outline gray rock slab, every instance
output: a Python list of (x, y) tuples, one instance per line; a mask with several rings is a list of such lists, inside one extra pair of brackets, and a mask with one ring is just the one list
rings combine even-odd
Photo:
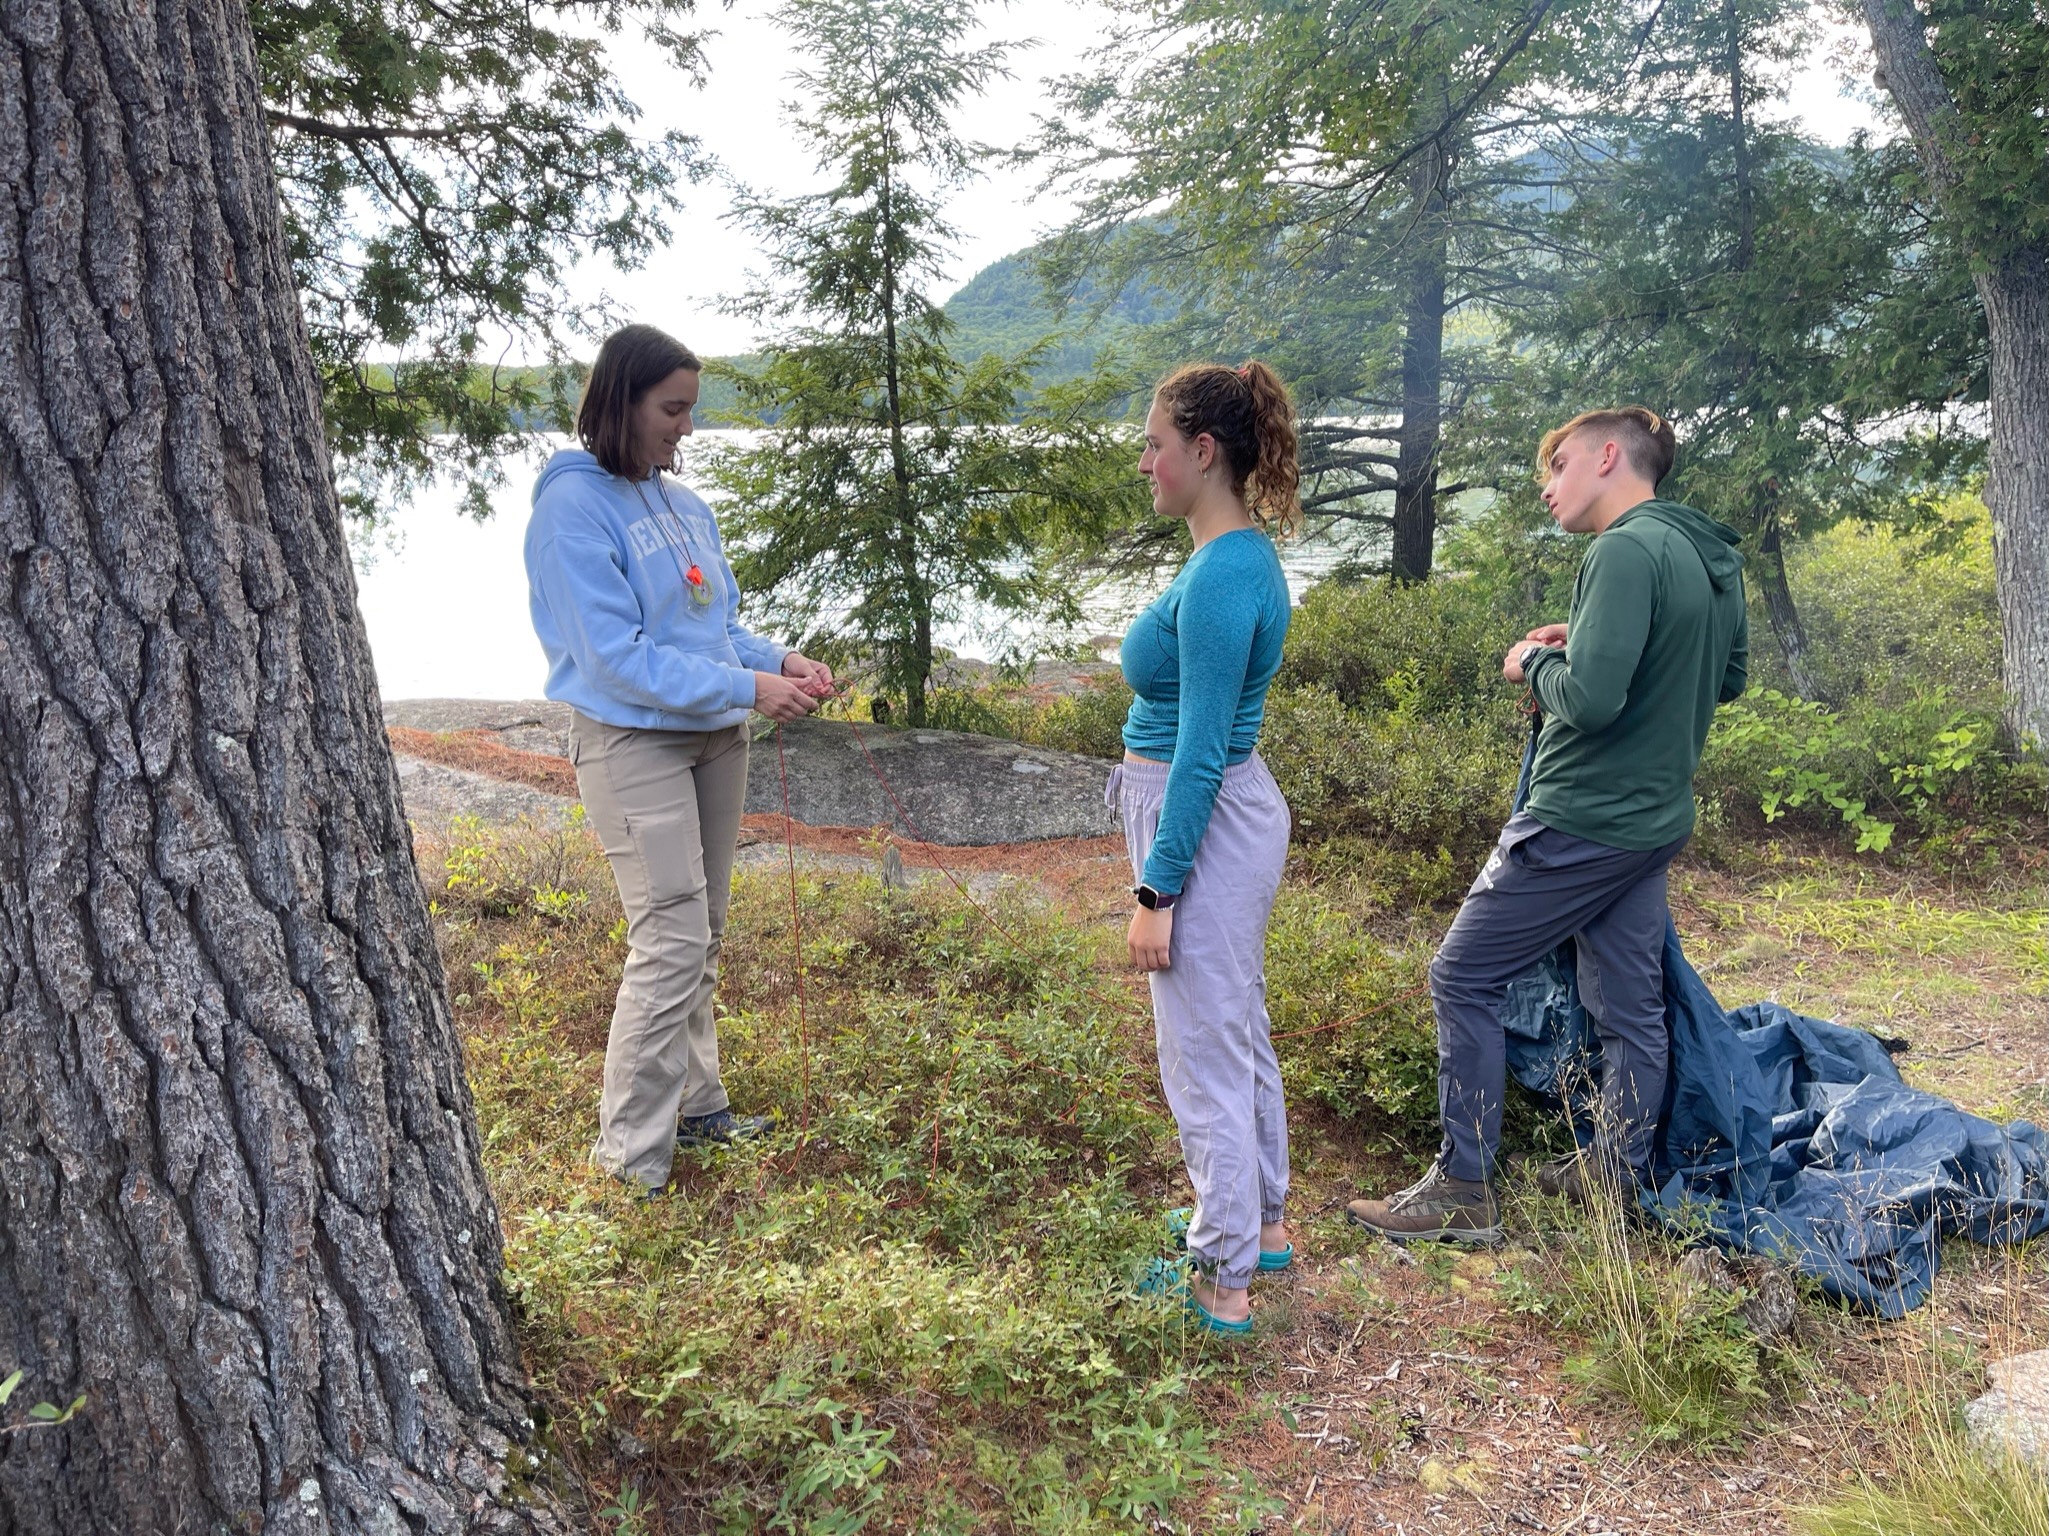
[[(799, 821), (813, 826), (889, 826), (907, 836), (942, 844), (963, 846), (1097, 836), (1115, 832), (1119, 825), (1103, 801), (1109, 762), (967, 733), (856, 726), (837, 721), (805, 720), (783, 727), (782, 753), (788, 764), (790, 813)], [(784, 804), (777, 745), (772, 731), (755, 742), (750, 766), (747, 811), (780, 813)]]
[(395, 758), (402, 802), (416, 834), (440, 839), (457, 816), (474, 816), (492, 825), (526, 818), (550, 828), (564, 823), (577, 804), (573, 798), (555, 795), (539, 789), (399, 754)]
[[(788, 766), (790, 814), (808, 826), (889, 827), (905, 835), (956, 847), (1097, 836), (1116, 832), (1119, 824), (1102, 802), (1110, 764), (1102, 760), (973, 734), (851, 725), (843, 721), (805, 720), (783, 727), (782, 756)], [(569, 709), (552, 701), (431, 700), (389, 700), (384, 710), (386, 724), (436, 732), (487, 730), (498, 732), (509, 748), (566, 757)], [(774, 733), (757, 722), (746, 809), (754, 813), (780, 813), (783, 808), (782, 766)], [(901, 812), (876, 774), (877, 767), (901, 804)]]
[(1987, 1453), (2016, 1455), (2049, 1473), (2049, 1349), (1994, 1361), (1988, 1368), (1992, 1389), (1965, 1407), (1965, 1418), (1973, 1441)]

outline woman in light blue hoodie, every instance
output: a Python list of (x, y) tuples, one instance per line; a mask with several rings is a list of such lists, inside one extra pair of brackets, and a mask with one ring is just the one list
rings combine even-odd
[(628, 955), (610, 1029), (594, 1164), (657, 1189), (667, 1182), (676, 1146), (718, 1144), (766, 1130), (770, 1119), (733, 1114), (719, 1072), (712, 999), (746, 785), (749, 709), (782, 723), (809, 714), (833, 685), (830, 669), (750, 632), (739, 622), (737, 586), (708, 506), (690, 490), (665, 480), (698, 398), (702, 363), (687, 348), (650, 326), (620, 329), (602, 345), (579, 407), (576, 430), (584, 447), (555, 452), (537, 482), (525, 548), (532, 618), (550, 667), (545, 695), (573, 706), (570, 748), (583, 804), (612, 865), (627, 919)]

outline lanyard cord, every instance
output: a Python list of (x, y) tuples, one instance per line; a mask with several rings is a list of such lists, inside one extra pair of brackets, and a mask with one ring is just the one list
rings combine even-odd
[[(652, 475), (669, 521), (674, 525), (677, 537), (683, 543), (683, 553), (689, 557), (691, 570), (700, 573), (693, 581), (677, 556), (674, 545), (664, 541), (692, 603), (698, 606), (709, 606), (709, 597), (700, 603), (697, 593), (704, 590), (704, 578), (701, 567), (689, 545), (687, 533), (680, 515), (675, 512), (662, 482), (660, 470), (656, 468)], [(652, 518), (655, 514), (653, 505), (649, 503), (639, 481), (630, 481), (643, 505), (650, 513)]]

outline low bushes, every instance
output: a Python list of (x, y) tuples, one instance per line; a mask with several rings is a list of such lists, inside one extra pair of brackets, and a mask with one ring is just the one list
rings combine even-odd
[(1083, 682), (1075, 691), (1044, 698), (1015, 689), (987, 685), (973, 689), (950, 685), (935, 688), (928, 698), (928, 722), (932, 727), (1008, 737), (1026, 744), (1116, 760), (1123, 755), (1122, 726), (1133, 695), (1120, 676), (1110, 672)]
[[(2049, 803), (2049, 771), (2039, 754), (2015, 752), (2001, 725), (1989, 524), (1975, 499), (1958, 498), (1938, 532), (1917, 538), (1860, 526), (1837, 527), (1792, 554), (1791, 576), (1812, 645), (1808, 662), (1836, 705), (1792, 697), (1761, 607), (1752, 613), (1752, 690), (1718, 713), (1696, 788), (1704, 806), (1702, 849), (1713, 854), (1772, 828), (1824, 835), (1866, 854), (1905, 853), (1945, 863), (1976, 860), (2026, 834)], [(1524, 540), (1520, 564), (1470, 538), (1451, 542), (1448, 557), (1473, 569), (1420, 584), (1324, 581), (1298, 607), (1269, 700), (1261, 750), (1292, 806), (1298, 842), (1369, 838), (1397, 855), (1469, 865), (1482, 856), (1506, 815), (1525, 736), (1520, 691), (1499, 676), (1508, 640), (1538, 621), (1563, 619), (1563, 557), (1579, 547), (1551, 536)], [(1073, 695), (1042, 701), (1013, 688), (941, 689), (933, 695), (933, 722), (1114, 758), (1130, 693), (1112, 672)]]
[(1866, 701), (1837, 712), (1768, 688), (1747, 694), (1718, 712), (1696, 785), (1700, 794), (1739, 820), (1787, 821), (1853, 838), (1856, 852), (1886, 851), (1902, 833), (1924, 844), (1924, 853), (1965, 852), (2014, 836), (2013, 818), (2040, 810), (2049, 781), (2041, 756), (2001, 750), (2002, 723), (1985, 709), (1958, 705), (1940, 688), (1910, 694), (1897, 706)]
[(1435, 719), (1449, 715), (1512, 718), (1515, 693), (1500, 677), (1501, 656), (1512, 634), (1528, 628), (1505, 616), (1487, 591), (1455, 576), (1412, 585), (1377, 580), (1358, 583), (1324, 582), (1307, 593), (1292, 619), (1276, 691), (1283, 694), (1305, 688), (1325, 691), (1350, 707), (1370, 713), (1399, 713), (1413, 719)]
[(666, 1530), (1110, 1533), (1183, 1517), (1210, 1531), (1247, 1529), (1267, 1507), (1219, 1459), (1192, 1392), (1201, 1379), (1240, 1368), (1165, 1301), (1133, 1294), (1132, 1276), (1161, 1246), (1160, 1193), (1173, 1153), (1150, 1062), (1130, 1042), (1144, 1036), (1144, 995), (1097, 970), (1098, 935), (1022, 898), (998, 902), (999, 934), (943, 887), (894, 892), (865, 875), (803, 878), (805, 1020), (800, 1028), (789, 889), (781, 872), (738, 878), (724, 949), (720, 1031), (725, 1080), (740, 1108), (781, 1110), (783, 1127), (766, 1141), (718, 1155), (682, 1155), (670, 1188), (649, 1201), (586, 1167), (609, 1013), (625, 948), (607, 866), (583, 828), (494, 830), (469, 822), (424, 861), (468, 1058), (487, 1167), (506, 1222), (506, 1274), (554, 1445), (621, 1525), (650, 1507), (666, 1510)]
[[(2000, 687), (2000, 629), (1994, 583), (1990, 519), (1982, 500), (1963, 494), (1943, 504), (1940, 523), (1926, 533), (1908, 534), (1856, 523), (1843, 523), (1789, 550), (1788, 577), (1809, 641), (1808, 666), (1823, 696), (1846, 707), (1864, 699), (1888, 707), (1903, 705), (1915, 695), (1937, 689), (1965, 705), (1997, 712)], [(1787, 684), (1761, 611), (1752, 611), (1758, 682), (1783, 689)]]
[(1363, 1120), (1407, 1145), (1429, 1145), (1437, 1135), (1437, 1052), (1431, 1004), (1424, 990), (1429, 951), (1417, 945), (1393, 951), (1380, 942), (1344, 907), (1292, 884), (1284, 888), (1270, 920), (1266, 960), (1267, 1000), (1277, 1047), (1291, 1095), (1310, 1097), (1349, 1119)]
[(1441, 849), (1468, 863), (1484, 853), (1507, 815), (1521, 748), (1521, 733), (1497, 720), (1452, 712), (1427, 716), (1410, 707), (1378, 712), (1355, 708), (1319, 687), (1277, 692), (1270, 700), (1262, 751), (1291, 807), (1298, 839), (1320, 840), (1347, 835), (1374, 838), (1394, 847), (1426, 853)]

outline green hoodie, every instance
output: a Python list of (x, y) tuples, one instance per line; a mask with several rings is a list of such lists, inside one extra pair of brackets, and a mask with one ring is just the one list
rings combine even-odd
[(1692, 508), (1660, 499), (1635, 505), (1595, 538), (1575, 580), (1566, 647), (1544, 649), (1525, 670), (1544, 716), (1526, 809), (1542, 824), (1608, 846), (1636, 850), (1658, 848), (1692, 832), (1695, 816), (1692, 783), (1715, 707), (1740, 695), (1747, 681), (1747, 620), (1737, 533)]

